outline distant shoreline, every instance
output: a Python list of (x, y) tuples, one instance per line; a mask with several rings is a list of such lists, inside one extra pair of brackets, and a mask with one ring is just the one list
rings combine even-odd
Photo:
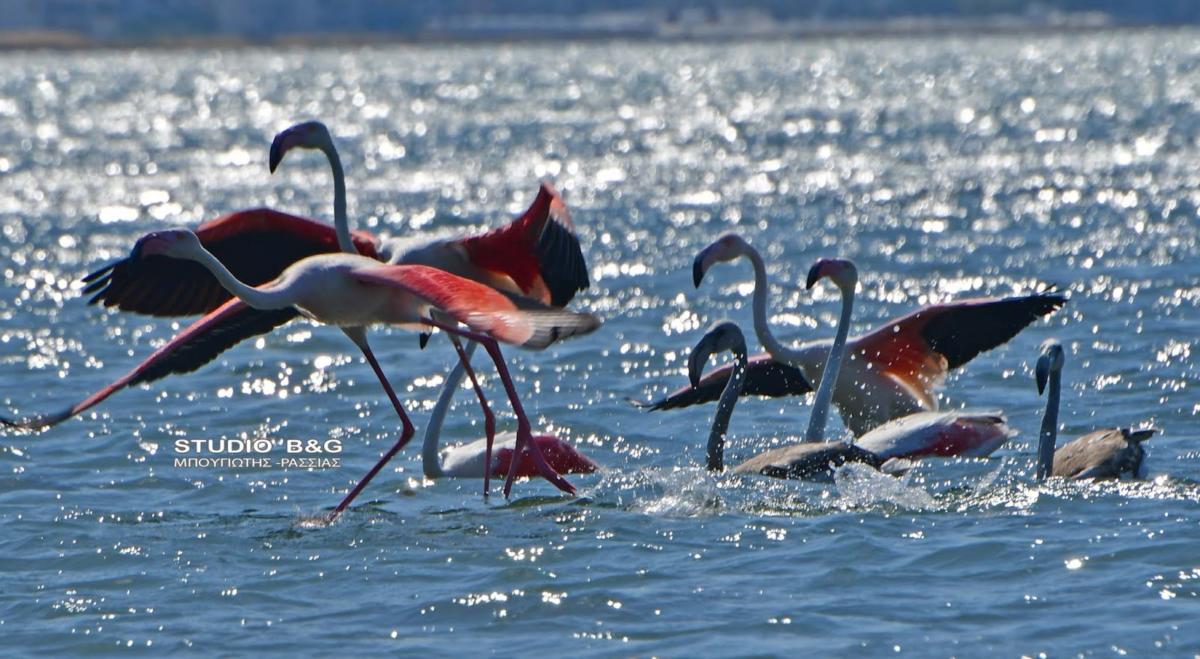
[(499, 44), (632, 42), (661, 43), (742, 43), (756, 41), (787, 41), (874, 37), (902, 38), (941, 37), (960, 35), (1045, 35), (1137, 31), (1177, 31), (1195, 28), (1194, 24), (1120, 23), (1108, 21), (1106, 16), (1087, 15), (1088, 20), (1052, 22), (1005, 19), (901, 19), (882, 21), (805, 22), (762, 31), (739, 31), (729, 26), (694, 26), (690, 29), (609, 32), (597, 30), (555, 31), (511, 30), (501, 33), (485, 31), (430, 31), (415, 35), (366, 33), (288, 34), (261, 41), (248, 37), (225, 35), (192, 35), (184, 37), (125, 40), (96, 40), (74, 32), (50, 31), (0, 32), (0, 52), (228, 49), (233, 50), (263, 48), (277, 49), (384, 46), (495, 45)]

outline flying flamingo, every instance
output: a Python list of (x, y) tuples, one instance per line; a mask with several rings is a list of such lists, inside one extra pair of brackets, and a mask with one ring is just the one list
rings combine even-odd
[[(465, 364), (469, 362), (476, 345), (472, 343), (467, 345), (465, 359), (456, 365), (448, 380), (456, 385), (444, 387), (427, 421), (422, 450), (422, 464), (424, 476), (428, 479), (477, 477), (484, 476), (485, 482), (492, 476), (502, 476), (508, 473), (515, 453), (516, 434), (511, 432), (495, 436), (494, 454), (489, 458), (487, 437), (465, 444), (441, 450), (439, 440), (444, 419), (462, 376)], [(552, 469), (560, 474), (592, 473), (598, 470), (598, 466), (569, 443), (553, 435), (541, 433), (532, 435), (532, 441), (538, 448)], [(533, 477), (541, 474), (528, 451), (520, 454), (516, 468), (516, 477)], [(495, 430), (489, 429), (487, 435), (492, 436)]]
[[(1019, 297), (970, 299), (927, 306), (875, 329), (868, 334), (848, 339), (849, 360), (847, 378), (834, 390), (832, 401), (837, 405), (849, 430), (860, 436), (890, 420), (938, 407), (935, 391), (950, 370), (962, 366), (982, 352), (1003, 344), (1032, 322), (1060, 308), (1067, 300), (1059, 293), (1047, 292)], [(813, 341), (791, 349), (777, 340), (768, 326), (766, 312), (768, 283), (764, 261), (757, 251), (736, 234), (727, 234), (700, 252), (693, 263), (693, 280), (697, 287), (712, 264), (747, 257), (754, 269), (753, 313), (756, 333), (769, 354), (749, 359), (744, 392), (766, 395), (799, 395), (812, 391), (812, 382), (818, 381), (832, 342), (828, 340)], [(715, 400), (729, 375), (729, 366), (705, 375), (696, 385), (647, 406), (653, 409), (665, 409)]]
[[(548, 465), (531, 439), (530, 425), (502, 357), (497, 340), (538, 350), (564, 338), (593, 331), (601, 324), (597, 318), (588, 314), (555, 309), (537, 302), (502, 293), (480, 283), (423, 265), (384, 265), (368, 257), (349, 254), (324, 254), (308, 257), (288, 267), (275, 281), (254, 289), (237, 280), (221, 262), (203, 247), (195, 233), (185, 230), (169, 230), (150, 234), (142, 243), (143, 254), (191, 260), (207, 268), (236, 299), (222, 308), (242, 304), (265, 310), (293, 307), (314, 321), (337, 326), (359, 347), (376, 373), (404, 426), (399, 440), (334, 509), (329, 520), (336, 519), (386, 463), (408, 442), (415, 430), (365, 340), (366, 326), (382, 323), (420, 329), (435, 328), (482, 344), (493, 360), (518, 421), (515, 450), (518, 454), (528, 449), (542, 476), (564, 491), (573, 492), (574, 488)], [(510, 468), (504, 491), (508, 496), (516, 471)], [(460, 329), (456, 323), (465, 324), (469, 329)]]
[(1138, 429), (1116, 428), (1098, 430), (1078, 438), (1055, 450), (1062, 370), (1065, 361), (1063, 348), (1056, 339), (1049, 339), (1043, 343), (1035, 371), (1039, 395), (1045, 391), (1048, 385), (1047, 404), (1040, 431), (1036, 477), (1039, 481), (1051, 476), (1072, 479), (1096, 478), (1100, 479), (1119, 478), (1126, 473), (1138, 479), (1143, 476), (1145, 451), (1141, 444), (1152, 437), (1157, 429), (1147, 427)]
[[(565, 205), (549, 185), (543, 183), (533, 204), (521, 217), (506, 226), (478, 236), (421, 243), (399, 239), (381, 241), (364, 232), (349, 233), (343, 171), (330, 134), (321, 122), (307, 122), (278, 133), (271, 146), (270, 167), (273, 172), (289, 150), (297, 147), (325, 152), (334, 175), (335, 227), (268, 209), (238, 212), (201, 225), (196, 232), (203, 246), (215, 255), (237, 279), (255, 287), (277, 278), (287, 266), (309, 256), (340, 250), (399, 264), (425, 264), (514, 293), (531, 296), (557, 307), (562, 306), (588, 285), (586, 266)], [(145, 252), (144, 244), (154, 233), (139, 239), (128, 257), (87, 275), (89, 303), (140, 313), (163, 316), (206, 314), (117, 380), (61, 411), (19, 420), (0, 417), (0, 424), (31, 430), (55, 425), (93, 407), (123, 388), (197, 370), (242, 340), (267, 333), (301, 315), (295, 308), (256, 309), (246, 305), (225, 306), (231, 295), (207, 269), (194, 262)]]

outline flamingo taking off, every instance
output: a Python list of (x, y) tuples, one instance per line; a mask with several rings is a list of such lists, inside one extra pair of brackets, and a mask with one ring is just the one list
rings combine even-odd
[[(366, 326), (379, 323), (420, 328), (436, 327), (448, 333), (481, 343), (492, 357), (518, 421), (515, 451), (519, 454), (528, 448), (542, 476), (564, 491), (574, 492), (573, 486), (550, 468), (532, 443), (530, 425), (502, 357), (497, 340), (530, 348), (541, 349), (563, 338), (589, 333), (600, 325), (599, 319), (589, 314), (555, 309), (530, 299), (505, 294), (477, 282), (430, 267), (418, 265), (384, 265), (368, 257), (350, 254), (324, 254), (308, 257), (288, 267), (276, 280), (255, 289), (237, 280), (221, 262), (203, 247), (195, 233), (185, 230), (167, 230), (148, 235), (142, 245), (142, 253), (195, 261), (208, 269), (235, 298), (222, 308), (242, 304), (265, 310), (293, 307), (315, 321), (338, 326), (360, 349), (377, 374), (404, 426), (399, 440), (335, 508), (329, 519), (335, 519), (389, 460), (407, 443), (415, 430), (365, 340)], [(510, 468), (504, 490), (507, 497), (516, 473)], [(470, 329), (462, 330), (455, 323), (462, 323)]]
[[(465, 360), (457, 364), (447, 381), (455, 384), (443, 388), (426, 424), (422, 453), (423, 476), (430, 479), (447, 478), (476, 478), (482, 476), (486, 480), (492, 476), (503, 476), (507, 474), (515, 455), (516, 434), (511, 432), (496, 435), (492, 456), (488, 458), (487, 437), (468, 443), (441, 450), (439, 442), (444, 419), (464, 370), (464, 363), (468, 363), (476, 345), (472, 343), (466, 347)], [(538, 432), (532, 436), (532, 441), (538, 448), (551, 468), (559, 474), (583, 474), (597, 472), (598, 466), (569, 443), (553, 435)], [(516, 477), (536, 477), (541, 474), (528, 451), (517, 456)], [(486, 434), (493, 435), (495, 429), (489, 429)]]
[(1036, 477), (1039, 481), (1051, 476), (1072, 479), (1094, 478), (1099, 479), (1119, 478), (1127, 474), (1135, 478), (1143, 477), (1145, 452), (1142, 443), (1152, 437), (1156, 429), (1147, 427), (1138, 429), (1114, 428), (1093, 431), (1055, 450), (1061, 383), (1061, 372), (1065, 361), (1063, 348), (1056, 339), (1048, 339), (1041, 347), (1041, 353), (1034, 370), (1039, 394), (1046, 392), (1048, 384), (1047, 402), (1039, 437)]
[[(935, 411), (938, 406), (935, 391), (950, 370), (964, 365), (980, 353), (1005, 343), (1029, 324), (1063, 306), (1067, 298), (1053, 291), (1025, 296), (963, 300), (927, 306), (884, 325), (864, 335), (848, 339), (849, 371), (833, 393), (833, 402), (838, 406), (847, 427), (858, 437), (890, 420), (924, 411)], [(756, 333), (769, 354), (749, 358), (744, 392), (765, 395), (798, 395), (810, 392), (818, 380), (832, 344), (829, 340), (813, 341), (791, 349), (777, 340), (768, 326), (766, 312), (768, 283), (764, 261), (757, 251), (736, 234), (727, 234), (700, 252), (693, 263), (693, 279), (697, 287), (712, 264), (747, 257), (754, 269), (753, 315)], [(647, 406), (653, 409), (666, 409), (715, 400), (729, 375), (729, 366), (705, 375), (693, 386)]]
[[(290, 148), (316, 149), (326, 154), (334, 175), (334, 227), (268, 209), (241, 211), (201, 225), (196, 232), (202, 245), (222, 262), (236, 279), (254, 287), (276, 279), (286, 267), (304, 258), (338, 250), (399, 264), (425, 264), (514, 293), (532, 296), (556, 307), (565, 305), (577, 291), (588, 287), (586, 266), (565, 205), (549, 185), (543, 183), (532, 206), (510, 225), (474, 237), (418, 243), (395, 238), (384, 242), (364, 232), (349, 232), (343, 172), (331, 135), (321, 122), (306, 122), (277, 134), (271, 146), (270, 167), (273, 172)], [(89, 302), (138, 313), (162, 316), (206, 314), (117, 380), (61, 411), (18, 420), (0, 417), (1, 424), (30, 430), (55, 425), (92, 407), (124, 388), (199, 369), (239, 342), (268, 332), (302, 315), (296, 308), (257, 309), (247, 305), (225, 306), (231, 296), (214, 276), (199, 263), (146, 252), (144, 245), (153, 233), (138, 240), (129, 256), (87, 275)]]
[[(821, 259), (810, 270), (806, 284), (810, 290), (820, 279), (828, 277), (842, 292), (842, 308), (834, 339), (828, 350), (803, 443), (767, 451), (734, 468), (734, 473), (757, 473), (782, 478), (828, 478), (831, 469), (847, 462), (861, 462), (880, 469), (892, 458), (915, 458), (933, 455), (988, 455), (1012, 435), (999, 414), (964, 412), (920, 413), (895, 420), (867, 433), (854, 442), (823, 442), (829, 407), (836, 390), (851, 374), (842, 372), (847, 350), (847, 338), (858, 277), (856, 267), (849, 260)], [(721, 323), (702, 339), (689, 358), (689, 379), (699, 381), (701, 368), (713, 349), (731, 349), (735, 355), (734, 373), (722, 394), (709, 445), (709, 467), (714, 469), (714, 444), (722, 443), (725, 429), (748, 365), (744, 337), (733, 323)]]

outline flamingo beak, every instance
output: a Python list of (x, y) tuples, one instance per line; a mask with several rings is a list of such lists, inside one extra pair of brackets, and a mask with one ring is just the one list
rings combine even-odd
[(706, 260), (709, 251), (707, 247), (699, 253), (694, 260), (692, 270), (694, 287), (698, 289), (703, 279), (707, 269)]
[(1047, 383), (1050, 370), (1050, 358), (1046, 355), (1042, 355), (1038, 360), (1036, 364), (1035, 371), (1036, 382), (1039, 395), (1043, 394)]
[(269, 170), (273, 175), (288, 149), (285, 143), (289, 137), (290, 131), (285, 131), (277, 134), (271, 145), (269, 153)]
[(822, 277), (823, 261), (819, 261), (811, 267), (806, 279), (806, 289), (811, 290)]
[(421, 350), (424, 350), (428, 343), (431, 337), (431, 333), (425, 332), (421, 332), (419, 335), (419, 346)]
[(715, 341), (714, 334), (710, 332), (703, 336), (693, 349), (688, 358), (688, 373), (689, 381), (693, 389), (699, 387), (702, 371), (713, 351)]

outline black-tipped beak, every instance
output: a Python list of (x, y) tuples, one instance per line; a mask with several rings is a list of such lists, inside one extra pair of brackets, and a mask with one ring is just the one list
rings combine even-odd
[(270, 148), (269, 155), (269, 171), (273, 174), (282, 160), (284, 152), (281, 145), (282, 139), (281, 141), (282, 133), (274, 139)]
[(431, 337), (431, 333), (421, 332), (419, 335), (419, 346), (421, 350), (424, 350), (428, 343)]
[(696, 257), (693, 263), (693, 281), (695, 289), (699, 287), (703, 279), (705, 272), (703, 265), (704, 254), (703, 252)]
[(689, 356), (688, 361), (688, 376), (692, 388), (698, 388), (703, 370), (708, 361), (713, 349), (713, 342), (711, 334), (706, 334), (695, 346)]
[(1047, 383), (1050, 369), (1049, 358), (1044, 355), (1037, 360), (1035, 369), (1035, 373), (1037, 388), (1039, 395), (1043, 394)]
[(811, 267), (807, 276), (806, 285), (806, 289), (812, 289), (814, 285), (818, 282), (821, 277), (821, 264), (817, 263)]

